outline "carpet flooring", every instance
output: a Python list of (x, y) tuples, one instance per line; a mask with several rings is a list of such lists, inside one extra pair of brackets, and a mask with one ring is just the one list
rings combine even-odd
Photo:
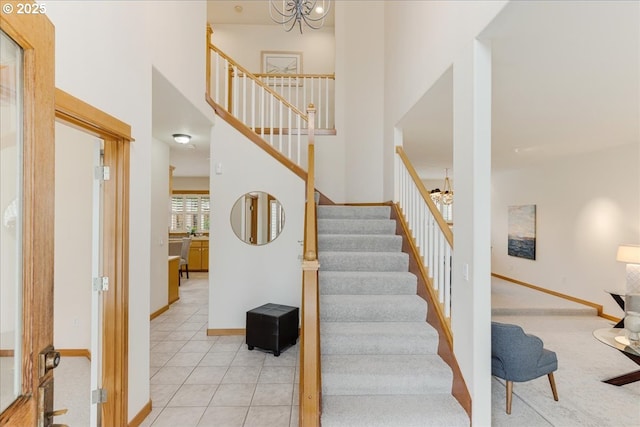
[(492, 426), (555, 427), (581, 427), (585, 426), (602, 427), (640, 427), (640, 381), (619, 387), (601, 382), (603, 380), (637, 370), (639, 366), (618, 351), (596, 340), (591, 333), (596, 329), (613, 327), (613, 322), (596, 316), (589, 310), (585, 310), (577, 304), (494, 278), (492, 282), (492, 305), (500, 311), (500, 307), (509, 301), (529, 309), (527, 315), (507, 314), (493, 314), (493, 320), (521, 325), (527, 333), (534, 334), (543, 340), (545, 347), (557, 353), (559, 369), (554, 373), (560, 401), (554, 402), (546, 376), (527, 382), (514, 384), (511, 416), (505, 413), (505, 385), (503, 380), (492, 378)]

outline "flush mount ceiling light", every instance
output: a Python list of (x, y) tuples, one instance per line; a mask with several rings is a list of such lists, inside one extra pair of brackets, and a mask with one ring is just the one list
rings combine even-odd
[(271, 18), (274, 22), (282, 25), (287, 32), (291, 31), (297, 24), (302, 35), (303, 29), (303, 23), (311, 29), (319, 29), (324, 25), (324, 21), (330, 10), (331, 4), (331, 0), (323, 0), (319, 1), (311, 0), (269, 0), (269, 9)]
[(183, 144), (187, 144), (190, 141), (191, 137), (190, 135), (186, 134), (173, 134), (174, 141), (177, 143)]

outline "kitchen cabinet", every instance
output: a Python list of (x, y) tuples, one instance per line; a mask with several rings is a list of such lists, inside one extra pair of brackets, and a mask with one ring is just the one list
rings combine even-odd
[(191, 243), (189, 255), (189, 271), (200, 271), (207, 272), (209, 267), (209, 241), (204, 239), (202, 240), (197, 239), (193, 239)]
[(179, 266), (180, 256), (168, 256), (168, 304), (171, 304), (179, 299)]

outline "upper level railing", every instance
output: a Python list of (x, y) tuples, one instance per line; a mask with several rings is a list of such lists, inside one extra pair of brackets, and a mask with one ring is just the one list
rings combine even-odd
[(272, 74), (256, 73), (254, 75), (297, 108), (302, 111), (311, 103), (316, 107), (316, 112), (315, 125), (316, 129), (335, 129), (335, 113), (334, 109), (335, 89), (335, 74)]
[(307, 144), (302, 138), (303, 134), (307, 133), (308, 116), (290, 103), (274, 90), (216, 47), (210, 42), (211, 30), (208, 26), (207, 31), (207, 52), (206, 61), (207, 73), (206, 80), (208, 97), (218, 106), (239, 120), (259, 135), (270, 145), (300, 168), (305, 169), (307, 159), (306, 150)]
[(415, 244), (418, 249), (423, 267), (427, 273), (429, 285), (439, 304), (436, 308), (449, 343), (453, 344), (451, 328), (451, 291), (452, 275), (451, 265), (453, 254), (453, 233), (429, 195), (428, 191), (417, 174), (401, 147), (396, 147), (397, 193), (397, 201), (411, 232)]

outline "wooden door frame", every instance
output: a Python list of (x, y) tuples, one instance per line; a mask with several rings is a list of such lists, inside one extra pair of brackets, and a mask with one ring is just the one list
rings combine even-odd
[(102, 388), (107, 390), (107, 402), (102, 404), (102, 421), (104, 426), (126, 426), (128, 422), (128, 331), (129, 243), (129, 152), (132, 139), (130, 126), (59, 89), (55, 89), (55, 117), (63, 122), (104, 140), (104, 165), (110, 167), (110, 179), (104, 183), (103, 231), (103, 274), (109, 278), (109, 289), (104, 293), (103, 301)]
[(258, 211), (259, 207), (258, 200), (258, 196), (249, 195), (250, 203), (250, 211), (251, 217), (250, 224), (251, 222), (250, 238), (250, 242), (255, 245), (259, 244), (258, 243)]
[[(49, 371), (43, 376), (37, 375), (39, 352), (53, 343), (53, 285), (54, 219), (53, 215), (54, 199), (54, 144), (54, 71), (55, 67), (54, 44), (54, 27), (46, 16), (39, 14), (22, 14), (1, 12), (0, 17), (0, 28), (23, 49), (23, 97), (23, 185), (22, 284), (23, 331), (22, 336), (22, 395), (0, 414), (0, 425), (24, 425), (37, 419), (39, 386), (53, 382), (53, 372)], [(3, 1), (3, 5), (17, 9), (19, 3)]]

